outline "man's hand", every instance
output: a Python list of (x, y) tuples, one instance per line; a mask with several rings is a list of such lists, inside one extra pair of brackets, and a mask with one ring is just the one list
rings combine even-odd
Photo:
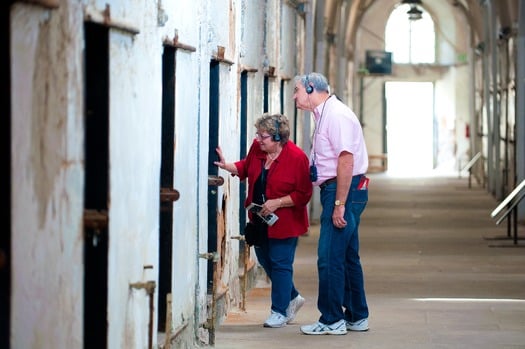
[(332, 219), (334, 226), (338, 228), (342, 228), (346, 227), (347, 223), (345, 219), (344, 220), (345, 206), (343, 205), (337, 205), (339, 206), (334, 206), (333, 215), (332, 214)]

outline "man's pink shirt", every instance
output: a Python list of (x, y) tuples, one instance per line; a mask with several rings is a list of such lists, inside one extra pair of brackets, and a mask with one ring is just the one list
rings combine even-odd
[(315, 151), (315, 163), (317, 168), (318, 178), (313, 184), (318, 185), (331, 178), (336, 177), (337, 162), (339, 155), (342, 151), (347, 151), (353, 154), (354, 161), (353, 176), (361, 174), (365, 174), (368, 168), (368, 155), (360, 122), (352, 110), (334, 96), (330, 96), (326, 101), (315, 108), (314, 113), (314, 117), (316, 125), (314, 135), (312, 141), (313, 146), (310, 157), (312, 159)]

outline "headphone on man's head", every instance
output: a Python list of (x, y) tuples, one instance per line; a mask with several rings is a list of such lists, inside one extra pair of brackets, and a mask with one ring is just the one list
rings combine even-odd
[(275, 119), (275, 123), (276, 131), (274, 135), (272, 135), (272, 140), (276, 142), (279, 142), (281, 140), (280, 131), (280, 123), (278, 117)]
[(308, 75), (306, 75), (305, 80), (306, 85), (305, 88), (307, 94), (309, 94), (313, 93), (314, 89), (313, 85), (310, 83)]

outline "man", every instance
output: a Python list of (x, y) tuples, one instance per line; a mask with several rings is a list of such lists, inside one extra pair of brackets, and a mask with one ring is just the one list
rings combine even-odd
[(301, 326), (301, 332), (310, 335), (332, 334), (343, 335), (348, 331), (368, 331), (368, 307), (365, 294), (363, 270), (360, 263), (358, 230), (361, 214), (364, 210), (368, 200), (368, 179), (365, 175), (368, 168), (368, 155), (360, 122), (350, 108), (343, 103), (335, 96), (330, 95), (327, 79), (319, 73), (311, 73), (295, 77), (294, 98), (297, 108), (313, 112), (315, 121), (310, 158), (312, 183), (320, 187), (320, 198), (322, 209), (320, 220), (320, 234), (318, 248), (318, 269), (319, 285), (317, 306), (321, 314), (318, 322), (310, 325)]

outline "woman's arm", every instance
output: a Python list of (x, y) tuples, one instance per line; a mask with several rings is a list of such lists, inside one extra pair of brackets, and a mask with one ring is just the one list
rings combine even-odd
[(224, 158), (222, 151), (222, 150), (219, 145), (216, 149), (219, 159), (219, 161), (214, 161), (214, 164), (220, 168), (225, 170), (229, 172), (234, 175), (238, 175), (238, 172), (237, 168), (234, 163), (227, 163)]

